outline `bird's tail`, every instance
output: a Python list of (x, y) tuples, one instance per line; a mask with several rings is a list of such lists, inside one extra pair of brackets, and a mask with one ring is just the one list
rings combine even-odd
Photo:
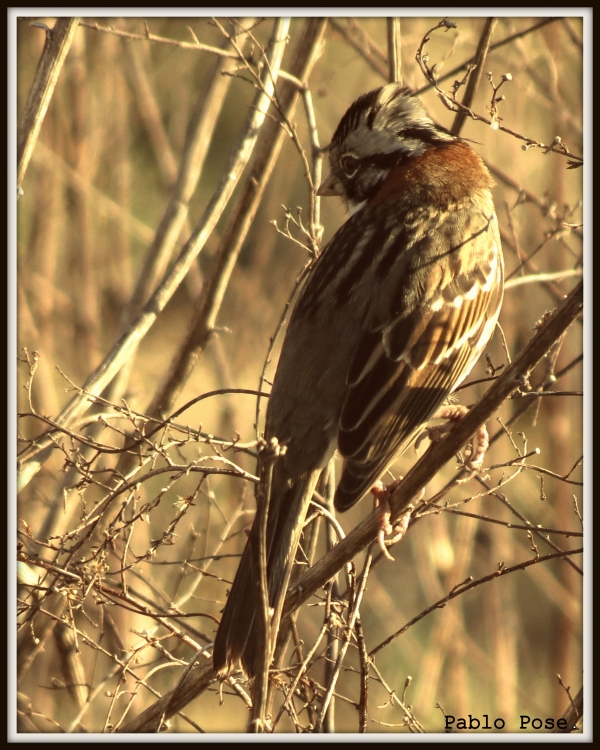
[[(274, 469), (267, 525), (267, 577), (269, 596), (269, 607), (275, 612), (278, 619), (289, 580), (308, 507), (321, 471), (313, 471), (290, 482), (275, 465)], [(252, 532), (242, 557), (222, 615), (215, 639), (213, 651), (213, 664), (217, 676), (227, 676), (239, 659), (245, 673), (251, 678), (254, 674), (254, 662), (256, 643), (256, 627), (255, 620), (257, 595), (255, 581), (258, 574), (254, 568), (252, 550)]]

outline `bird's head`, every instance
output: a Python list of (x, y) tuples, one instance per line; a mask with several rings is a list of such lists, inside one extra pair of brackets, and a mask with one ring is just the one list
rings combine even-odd
[(340, 195), (352, 213), (361, 208), (375, 193), (388, 174), (399, 162), (419, 156), (428, 148), (447, 144), (457, 140), (430, 119), (419, 101), (408, 87), (393, 83), (374, 90), (359, 97), (344, 114), (333, 136), (329, 149), (331, 171), (318, 190), (320, 196)]

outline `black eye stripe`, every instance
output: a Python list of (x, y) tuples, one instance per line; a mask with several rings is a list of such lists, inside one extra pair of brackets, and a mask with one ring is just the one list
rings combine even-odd
[[(372, 166), (381, 169), (388, 169), (393, 168), (406, 153), (405, 149), (398, 149), (388, 153), (371, 155), (361, 158), (355, 157), (355, 164), (362, 168)], [(414, 138), (431, 145), (436, 145), (445, 144), (447, 141), (439, 136), (436, 132), (425, 128), (408, 128), (395, 133), (400, 138)]]
[(389, 169), (395, 166), (403, 154), (402, 150), (397, 150), (389, 153), (370, 155), (357, 160), (361, 167), (373, 166), (382, 169)]

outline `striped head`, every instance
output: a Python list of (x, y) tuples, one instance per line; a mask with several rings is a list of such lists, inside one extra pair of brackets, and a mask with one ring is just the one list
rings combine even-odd
[(391, 170), (401, 162), (421, 155), (427, 148), (445, 145), (459, 140), (442, 129), (429, 118), (421, 104), (408, 87), (393, 83), (374, 90), (358, 98), (343, 116), (333, 136), (329, 149), (331, 172), (319, 189), (318, 195), (340, 195), (352, 213), (361, 208), (375, 193)]

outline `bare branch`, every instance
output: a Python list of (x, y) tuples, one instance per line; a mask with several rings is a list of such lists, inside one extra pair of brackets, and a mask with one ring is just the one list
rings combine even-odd
[(46, 40), (32, 87), (23, 114), (19, 123), (17, 137), (17, 187), (22, 184), (49, 105), (56, 85), (79, 23), (80, 18), (58, 18), (53, 30), (35, 21), (31, 25), (40, 26), (46, 30)]

